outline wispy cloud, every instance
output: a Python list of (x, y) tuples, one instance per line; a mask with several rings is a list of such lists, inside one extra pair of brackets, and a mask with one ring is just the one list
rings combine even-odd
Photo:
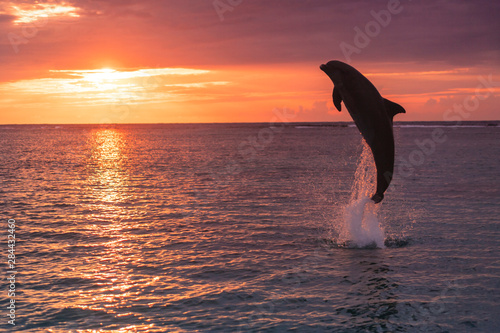
[[(4, 83), (0, 85), (0, 91), (12, 101), (12, 96), (17, 96), (20, 104), (24, 101), (30, 103), (36, 103), (41, 100), (45, 101), (49, 99), (58, 104), (70, 103), (74, 105), (95, 105), (100, 104), (109, 105), (120, 103), (137, 104), (178, 101), (184, 99), (188, 94), (207, 87), (217, 85), (229, 85), (228, 81), (211, 81), (205, 76), (212, 71), (201, 69), (177, 68), (167, 68), (120, 70), (105, 68), (92, 70), (53, 70), (49, 72), (55, 76)], [(179, 83), (173, 83), (181, 76), (187, 76), (192, 78)], [(28, 100), (22, 98), (25, 96), (31, 96)], [(180, 88), (185, 89), (181, 93)], [(38, 94), (39, 98), (35, 98)]]
[(58, 2), (44, 3), (23, 3), (9, 2), (3, 5), (5, 13), (14, 17), (13, 24), (18, 25), (31, 23), (36, 24), (40, 21), (44, 21), (50, 18), (65, 18), (69, 17), (73, 18), (81, 16), (78, 14), (79, 8), (70, 5), (63, 2), (57, 3)]

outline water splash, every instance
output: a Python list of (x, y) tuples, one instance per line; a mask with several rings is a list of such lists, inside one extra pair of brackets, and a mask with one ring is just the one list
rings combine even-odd
[(344, 207), (342, 223), (339, 233), (339, 237), (337, 243), (346, 247), (373, 248), (384, 248), (384, 231), (381, 226), (378, 217), (378, 212), (380, 204), (376, 205), (370, 198), (375, 189), (376, 183), (375, 177), (376, 171), (371, 151), (368, 145), (363, 140), (363, 149), (355, 175), (355, 181), (352, 188), (352, 193), (349, 203)]

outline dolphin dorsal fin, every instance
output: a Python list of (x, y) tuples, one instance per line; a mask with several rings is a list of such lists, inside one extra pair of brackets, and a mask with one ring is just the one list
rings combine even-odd
[(341, 110), (341, 104), (342, 98), (340, 94), (339, 89), (336, 87), (334, 87), (333, 94), (333, 102), (335, 106), (340, 113)]
[(400, 105), (389, 100), (384, 98), (384, 102), (386, 110), (387, 113), (391, 120), (391, 122), (393, 118), (396, 114), (401, 113), (406, 113), (405, 109), (401, 106)]

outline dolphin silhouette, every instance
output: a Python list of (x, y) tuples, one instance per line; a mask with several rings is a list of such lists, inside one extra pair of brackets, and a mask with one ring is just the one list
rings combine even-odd
[(321, 65), (320, 69), (324, 71), (334, 83), (333, 96), (333, 102), (338, 111), (341, 111), (342, 100), (348, 111), (371, 150), (374, 158), (377, 171), (377, 185), (376, 192), (371, 198), (375, 203), (379, 203), (384, 198), (384, 194), (392, 179), (394, 167), (394, 156), (395, 152), (392, 126), (394, 114), (406, 113), (405, 109), (399, 105), (382, 97), (376, 88), (369, 80), (353, 67), (340, 61), (334, 60)]

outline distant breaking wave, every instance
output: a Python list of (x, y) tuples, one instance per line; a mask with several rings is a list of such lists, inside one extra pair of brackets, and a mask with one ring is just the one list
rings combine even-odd
[(495, 123), (487, 122), (489, 123), (479, 124), (474, 124), (466, 123), (462, 124), (450, 123), (443, 123), (423, 124), (409, 123), (411, 124), (405, 123), (395, 123), (392, 127), (405, 128), (440, 128), (444, 127), (455, 128), (472, 128), (495, 127), (499, 127), (499, 123)]
[[(473, 128), (496, 127), (500, 128), (500, 121), (471, 121), (469, 122), (463, 122), (459, 123), (455, 122), (398, 122), (394, 123), (393, 127), (400, 128)], [(292, 123), (288, 125), (292, 126), (297, 129), (318, 129), (326, 127), (343, 127), (354, 128), (357, 126), (353, 123), (341, 122), (334, 122), (330, 123)]]

